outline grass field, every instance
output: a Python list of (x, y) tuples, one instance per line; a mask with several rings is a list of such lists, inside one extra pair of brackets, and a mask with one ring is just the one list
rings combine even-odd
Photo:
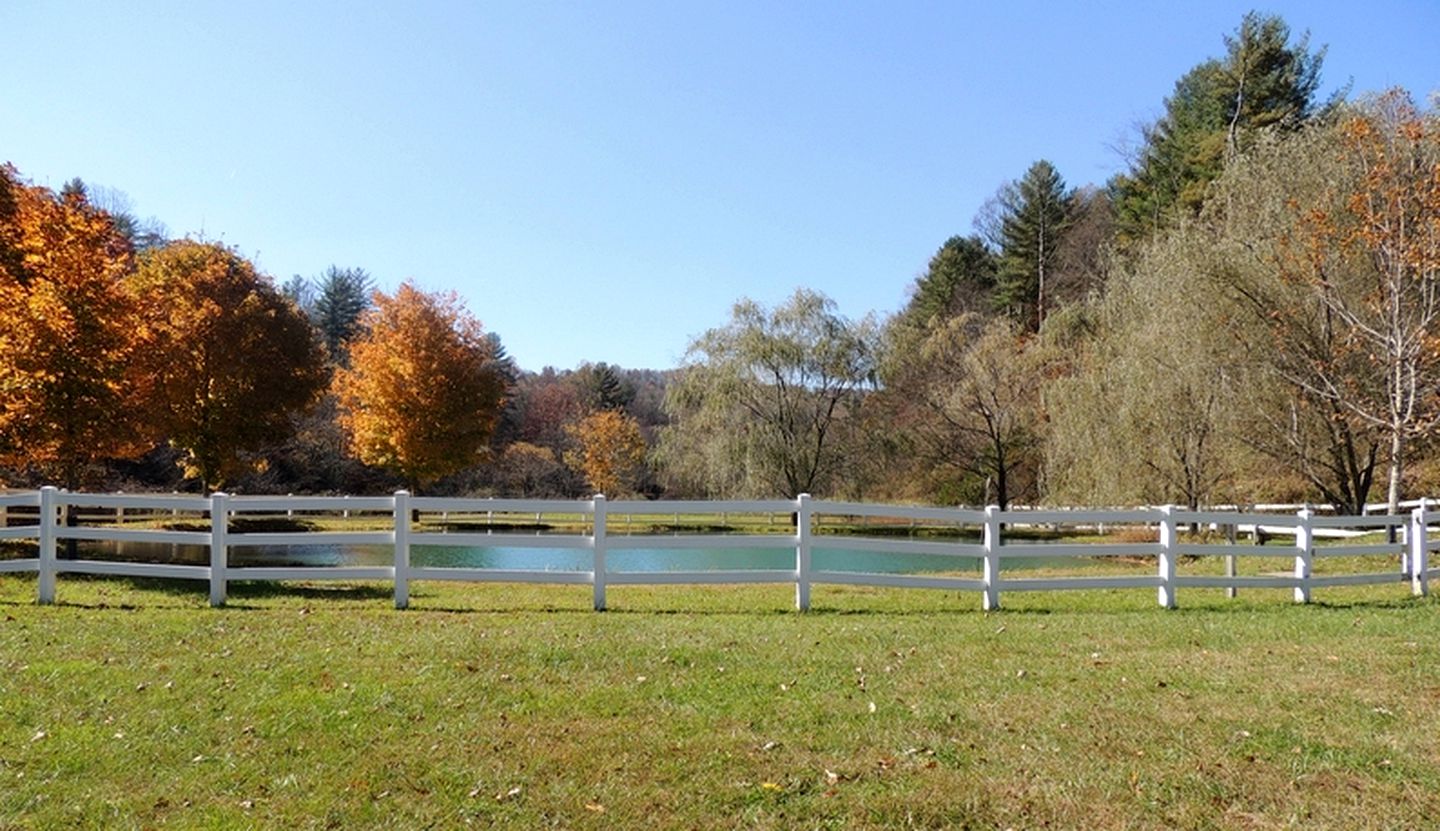
[(873, 828), (1411, 828), (1433, 826), (1440, 814), (1440, 621), (1434, 599), (1410, 599), (1402, 586), (1317, 591), (1318, 604), (1295, 607), (1286, 592), (1185, 591), (1176, 612), (1156, 609), (1153, 590), (1005, 596), (1006, 612), (982, 614), (975, 594), (816, 587), (811, 613), (789, 612), (793, 590), (784, 587), (614, 588), (609, 613), (590, 612), (588, 588), (416, 584), (411, 611), (393, 611), (388, 585), (234, 585), (226, 609), (208, 609), (201, 585), (62, 577), (59, 606), (36, 607), (33, 576), (0, 576), (0, 828), (250, 827)]

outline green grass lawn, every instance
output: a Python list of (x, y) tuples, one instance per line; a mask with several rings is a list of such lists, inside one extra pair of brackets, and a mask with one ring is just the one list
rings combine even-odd
[(867, 828), (1416, 828), (1440, 818), (1440, 619), (1434, 599), (1410, 599), (1404, 586), (1317, 590), (1314, 606), (1294, 606), (1287, 591), (1182, 591), (1179, 611), (1158, 610), (1153, 590), (1005, 595), (1001, 614), (980, 613), (978, 594), (815, 587), (813, 612), (795, 614), (789, 587), (611, 588), (609, 613), (590, 612), (588, 588), (416, 583), (411, 611), (393, 611), (388, 585), (233, 585), (226, 609), (207, 609), (203, 585), (61, 576), (58, 606), (36, 607), (33, 575), (0, 577), (0, 828), (257, 827)]

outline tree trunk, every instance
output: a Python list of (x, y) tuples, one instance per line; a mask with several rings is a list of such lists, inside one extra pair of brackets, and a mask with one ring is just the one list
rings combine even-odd
[[(63, 511), (63, 525), (68, 528), (73, 528), (79, 525), (78, 507), (72, 504), (67, 504)], [(75, 560), (79, 558), (78, 549), (78, 541), (74, 539), (67, 539), (59, 555), (60, 559)]]
[(1403, 432), (1397, 427), (1392, 427), (1389, 467), (1389, 481), (1387, 514), (1396, 516), (1399, 512), (1401, 481), (1403, 469), (1403, 459), (1404, 443)]
[(1009, 510), (1009, 492), (1007, 470), (1007, 466), (1003, 461), (997, 464), (996, 475), (996, 503), (1001, 510)]

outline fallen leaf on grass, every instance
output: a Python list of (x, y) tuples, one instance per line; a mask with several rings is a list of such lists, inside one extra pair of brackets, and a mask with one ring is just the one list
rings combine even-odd
[(783, 792), (784, 788), (776, 782), (764, 782), (761, 786), (762, 790), (773, 792)]
[(601, 814), (605, 813), (606, 810), (603, 805), (596, 803), (586, 803), (585, 809), (594, 813)]

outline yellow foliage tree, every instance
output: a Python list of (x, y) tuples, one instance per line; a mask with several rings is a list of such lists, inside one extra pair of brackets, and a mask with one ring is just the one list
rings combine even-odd
[(341, 408), (341, 422), (349, 434), (351, 450), (363, 462), (389, 469), (417, 489), (481, 461), (502, 405), (506, 382), (491, 360), (493, 347), (476, 319), (468, 313), (455, 293), (429, 294), (406, 281), (393, 296), (375, 293), (374, 307), (364, 318), (365, 333), (350, 344), (350, 367), (336, 373), (335, 388)]
[(144, 254), (131, 284), (146, 305), (146, 364), (158, 391), (158, 413), (173, 445), (183, 450), (186, 475), (197, 477), (206, 488), (217, 488), (254, 465), (246, 455), (283, 440), (293, 431), (295, 415), (312, 407), (327, 384), (325, 357), (315, 333), (300, 311), (243, 257), (221, 244), (182, 240)]
[(577, 423), (567, 427), (567, 433), (578, 443), (578, 449), (566, 453), (566, 462), (575, 470), (581, 473), (596, 492), (611, 495), (633, 492), (642, 471), (646, 452), (646, 444), (636, 420), (624, 413), (614, 410), (602, 410), (588, 415)]
[(143, 453), (154, 433), (138, 400), (143, 396), (143, 376), (136, 372), (132, 359), (137, 347), (136, 303), (122, 280), (134, 264), (131, 249), (108, 215), (87, 204), (81, 195), (60, 197), (47, 189), (23, 183), (12, 166), (0, 167), (0, 465), (35, 471), (63, 486), (75, 488), (88, 482), (100, 461)]

